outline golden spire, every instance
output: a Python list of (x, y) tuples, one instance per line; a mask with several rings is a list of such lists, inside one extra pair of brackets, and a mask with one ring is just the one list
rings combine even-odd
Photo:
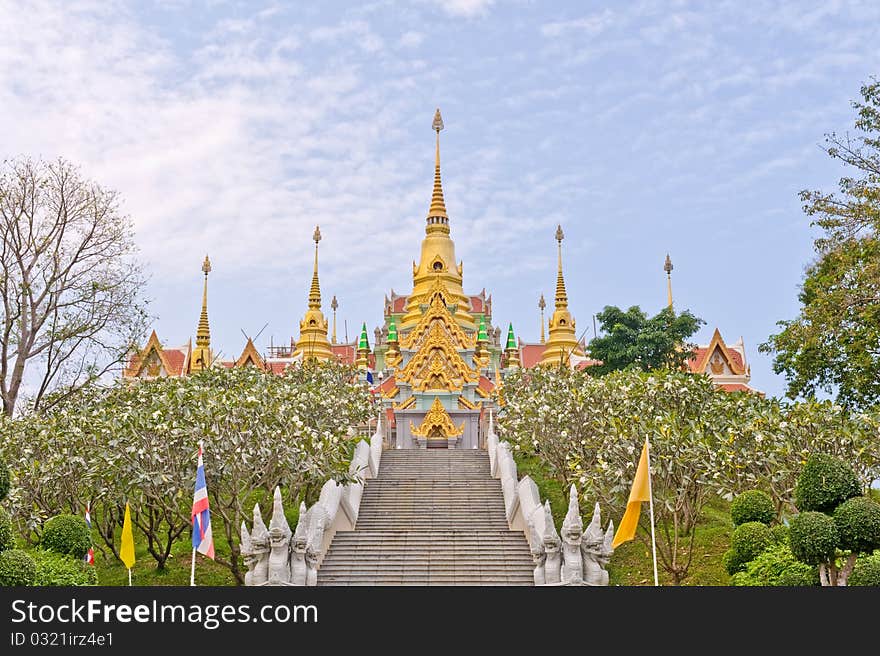
[(334, 294), (331, 301), (331, 308), (333, 312), (333, 322), (331, 342), (335, 345), (337, 342), (336, 327), (336, 312), (338, 308), (338, 303), (336, 298)]
[(211, 270), (211, 264), (208, 256), (206, 255), (202, 267), (204, 275), (202, 307), (197, 329), (196, 342), (196, 348), (191, 357), (189, 368), (191, 372), (200, 370), (206, 368), (210, 365), (212, 359), (210, 345), (210, 330), (207, 309), (207, 285), (208, 275)]
[(669, 254), (667, 253), (664, 265), (664, 270), (667, 274), (668, 298), (668, 306), (671, 310), (673, 306), (673, 300), (671, 282), (671, 272), (673, 269), (673, 265), (670, 258)]
[(555, 303), (557, 309), (563, 308), (567, 307), (567, 297), (562, 267), (562, 257), (561, 244), (564, 238), (564, 234), (560, 224), (558, 225), (555, 237), (558, 243), (558, 272)]
[(542, 292), (539, 300), (538, 305), (541, 314), (540, 329), (540, 343), (545, 343), (544, 315), (544, 311), (546, 304), (544, 297)]
[(448, 232), (448, 217), (446, 211), (442, 188), (440, 168), (440, 158), (439, 133), (444, 127), (439, 108), (437, 108), (434, 118), (432, 126), (436, 133), (435, 171), (434, 184), (431, 203), (428, 214), (426, 232), (442, 231), (442, 226), (446, 227), (445, 232)]
[(321, 305), (321, 298), (318, 274), (318, 244), (321, 239), (321, 233), (317, 225), (313, 234), (313, 239), (315, 243), (315, 251), (313, 277), (312, 279), (308, 302), (309, 308), (316, 309), (320, 309)]

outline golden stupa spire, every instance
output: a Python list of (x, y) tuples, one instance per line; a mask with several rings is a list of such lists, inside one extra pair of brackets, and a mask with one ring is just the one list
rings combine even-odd
[(308, 302), (309, 308), (316, 309), (320, 309), (321, 305), (321, 298), (318, 273), (318, 244), (321, 239), (321, 234), (318, 226), (316, 226), (313, 236), (315, 247), (314, 266)]
[(210, 365), (212, 358), (210, 346), (210, 331), (207, 308), (207, 287), (208, 275), (211, 270), (211, 264), (208, 256), (206, 255), (202, 267), (204, 275), (202, 307), (197, 329), (196, 340), (196, 348), (192, 354), (189, 368), (191, 372), (200, 370), (206, 368)]
[(562, 267), (562, 258), (561, 243), (565, 237), (560, 224), (555, 234), (555, 238), (558, 244), (558, 261), (557, 284), (555, 303), (555, 309), (549, 323), (549, 337), (540, 364), (556, 366), (571, 366), (571, 355), (582, 357), (586, 356), (577, 338), (575, 322), (567, 307), (567, 298)]
[(544, 312), (545, 307), (546, 309), (546, 303), (542, 292), (538, 304), (541, 316), (540, 321), (540, 343), (545, 343)]
[(308, 308), (304, 317), (300, 324), (300, 337), (296, 344), (293, 357), (312, 358), (319, 360), (327, 360), (333, 357), (328, 338), (328, 322), (321, 310), (321, 298), (318, 271), (318, 244), (321, 239), (320, 228), (316, 226), (313, 236), (315, 243), (315, 254), (313, 274), (308, 300)]
[(564, 238), (564, 234), (560, 224), (558, 225), (555, 237), (558, 243), (558, 269), (555, 304), (556, 304), (556, 309), (567, 308), (567, 297), (562, 266), (562, 255), (561, 244)]
[(448, 218), (445, 206), (442, 187), (440, 167), (440, 157), (439, 134), (444, 127), (439, 108), (437, 107), (433, 121), (432, 126), (436, 133), (435, 169), (434, 182), (432, 197), (427, 219), (426, 231), (429, 232), (443, 231), (441, 226), (446, 226), (445, 232), (448, 233)]
[(673, 299), (671, 281), (671, 272), (673, 269), (673, 265), (670, 258), (669, 254), (667, 253), (664, 265), (664, 270), (667, 274), (668, 307), (672, 310), (673, 304)]
[(333, 312), (333, 316), (332, 333), (331, 341), (334, 345), (337, 343), (336, 322), (336, 312), (338, 308), (338, 302), (334, 294), (331, 301), (331, 308)]

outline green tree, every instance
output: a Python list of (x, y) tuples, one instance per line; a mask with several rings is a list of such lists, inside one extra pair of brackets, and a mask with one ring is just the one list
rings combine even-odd
[(672, 308), (665, 308), (652, 318), (635, 305), (625, 311), (615, 306), (606, 306), (597, 316), (603, 333), (589, 342), (589, 355), (603, 363), (589, 367), (588, 372), (594, 376), (602, 376), (612, 371), (631, 369), (649, 371), (666, 368), (671, 369), (681, 369), (691, 354), (695, 346), (686, 342), (705, 322), (686, 310), (677, 315)]
[(812, 218), (811, 225), (823, 230), (813, 245), (818, 258), (807, 269), (799, 297), (802, 309), (795, 319), (777, 322), (781, 330), (758, 347), (761, 352), (774, 354), (774, 372), (784, 374), (788, 382), (787, 395), (810, 397), (821, 391), (835, 395), (841, 405), (858, 408), (868, 407), (880, 400), (880, 82), (875, 79), (861, 88), (861, 102), (852, 103), (858, 113), (855, 134), (842, 136), (833, 133), (826, 135), (824, 151), (848, 169), (849, 174), (839, 180), (837, 193), (806, 189), (800, 193), (805, 213)]

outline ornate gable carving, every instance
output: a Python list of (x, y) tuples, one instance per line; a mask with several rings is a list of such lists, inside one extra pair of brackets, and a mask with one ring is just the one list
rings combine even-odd
[(234, 367), (242, 367), (249, 364), (257, 367), (261, 369), (265, 369), (265, 363), (249, 337), (248, 340), (241, 355), (235, 363)]
[(460, 327), (453, 318), (446, 305), (447, 290), (443, 287), (442, 280), (438, 276), (431, 290), (428, 307), (415, 328), (400, 340), (400, 348), (411, 350), (417, 350), (421, 347), (429, 332), (436, 325), (441, 325), (450, 339), (458, 349), (464, 349), (473, 348), (475, 344), (475, 339), (468, 336)]
[(457, 429), (451, 418), (440, 401), (439, 397), (435, 397), (433, 404), (425, 416), (421, 424), (417, 427), (410, 421), (410, 428), (413, 435), (430, 439), (444, 439), (458, 436), (463, 434), (465, 426), (464, 421)]
[(708, 373), (707, 368), (715, 375), (723, 374), (725, 365), (733, 375), (743, 375), (746, 373), (743, 367), (734, 359), (721, 336), (720, 331), (716, 328), (712, 338), (708, 346), (694, 368), (695, 371), (702, 373)]
[(429, 330), (417, 353), (409, 361), (405, 367), (395, 375), (399, 381), (409, 383), (415, 391), (435, 390), (460, 391), (467, 382), (478, 382), (479, 372), (470, 368), (462, 358), (441, 324), (434, 322)]
[(162, 375), (164, 370), (165, 375), (169, 375), (172, 370), (154, 329), (153, 330), (144, 348), (138, 353), (132, 357), (130, 366), (125, 375), (127, 377), (156, 377)]

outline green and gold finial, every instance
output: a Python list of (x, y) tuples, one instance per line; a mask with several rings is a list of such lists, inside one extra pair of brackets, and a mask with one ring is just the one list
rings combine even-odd
[(488, 338), (486, 325), (485, 320), (485, 315), (481, 314), (480, 319), (477, 341), (480, 342), (488, 342)]
[(388, 332), (388, 338), (387, 338), (389, 342), (398, 342), (398, 335), (396, 323), (392, 314), (390, 318)]
[(369, 358), (370, 348), (367, 333), (366, 324), (363, 322), (361, 334), (358, 341), (356, 365), (359, 369), (367, 369), (369, 365), (368, 356)]
[(508, 350), (517, 348), (517, 345), (513, 328), (510, 322), (508, 333), (506, 347)]
[(363, 323), (358, 345), (358, 350), (364, 350), (369, 351), (370, 347), (369, 346), (366, 325), (367, 324)]
[(515, 368), (520, 366), (519, 350), (512, 324), (510, 322), (508, 333), (505, 354), (508, 368)]
[(560, 224), (558, 225), (555, 237), (558, 243), (558, 272), (556, 292), (556, 305), (557, 309), (567, 307), (567, 297), (562, 267), (562, 256), (561, 245), (564, 238), (564, 234)]
[(336, 312), (339, 306), (335, 294), (332, 298), (330, 306), (333, 312), (333, 320), (332, 329), (331, 344), (337, 344), (336, 325)]
[(538, 305), (541, 315), (540, 326), (540, 343), (545, 343), (545, 331), (544, 310), (546, 307), (546, 303), (542, 292), (539, 300)]

